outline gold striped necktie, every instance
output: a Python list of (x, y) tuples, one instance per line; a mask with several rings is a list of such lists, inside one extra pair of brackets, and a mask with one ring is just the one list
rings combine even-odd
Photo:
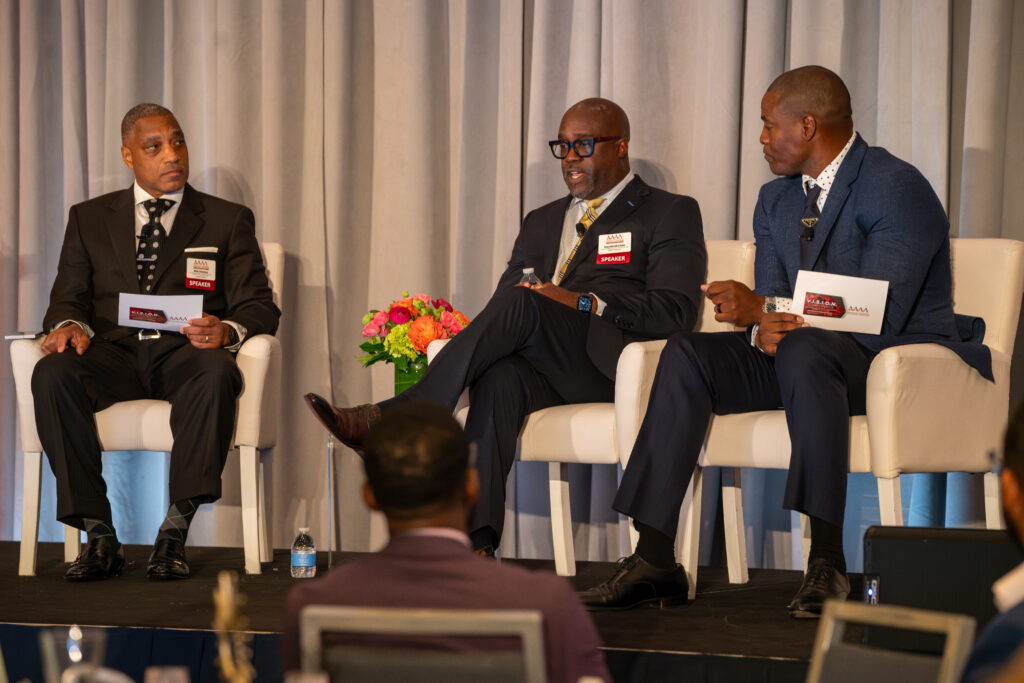
[(578, 232), (578, 237), (572, 249), (560, 268), (557, 274), (556, 285), (561, 283), (565, 276), (568, 267), (572, 261), (588, 229), (597, 219), (596, 209), (606, 200), (602, 197), (586, 201), (586, 209), (578, 224), (584, 229)]

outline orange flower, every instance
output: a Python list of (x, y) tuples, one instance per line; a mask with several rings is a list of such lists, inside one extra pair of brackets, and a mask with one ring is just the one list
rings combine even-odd
[(459, 321), (462, 325), (464, 327), (470, 323), (469, 318), (463, 313), (461, 311), (455, 310), (454, 313), (455, 316)]
[(409, 338), (414, 347), (421, 352), (426, 353), (427, 347), (433, 340), (442, 338), (444, 331), (440, 323), (434, 319), (432, 315), (422, 315), (411, 322), (409, 329)]

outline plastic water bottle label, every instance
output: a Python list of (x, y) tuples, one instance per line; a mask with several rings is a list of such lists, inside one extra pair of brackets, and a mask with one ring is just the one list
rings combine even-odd
[(293, 552), (291, 555), (291, 566), (296, 567), (315, 567), (315, 553), (299, 553)]

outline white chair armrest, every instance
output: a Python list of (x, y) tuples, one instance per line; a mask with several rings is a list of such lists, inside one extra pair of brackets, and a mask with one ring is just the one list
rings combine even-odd
[(17, 400), (22, 452), (42, 452), (42, 446), (38, 436), (34, 413), (34, 405), (31, 387), (31, 379), (35, 364), (45, 355), (41, 350), (42, 338), (13, 340), (10, 344), (10, 350)]
[(667, 340), (656, 340), (644, 342), (629, 343), (620, 354), (616, 371), (615, 394), (615, 411), (617, 444), (621, 465), (625, 467), (644, 416), (646, 412), (651, 389), (660, 356)]
[(247, 338), (238, 351), (236, 361), (243, 378), (243, 388), (239, 399), (234, 444), (238, 446), (253, 446), (260, 449), (270, 448), (276, 444), (280, 401), (281, 352), (279, 340), (272, 336), (263, 334)]
[(433, 360), (443, 347), (451, 340), (449, 339), (436, 339), (429, 343), (427, 350), (427, 360), (428, 364), (433, 361)]
[(920, 472), (943, 472), (952, 471), (985, 472), (991, 469), (987, 451), (998, 448), (1008, 416), (1010, 356), (992, 349), (994, 383), (987, 380), (946, 347), (927, 343), (892, 347), (884, 350), (872, 361), (867, 380), (867, 417), (869, 429), (872, 470), (876, 477), (891, 478), (903, 471)]

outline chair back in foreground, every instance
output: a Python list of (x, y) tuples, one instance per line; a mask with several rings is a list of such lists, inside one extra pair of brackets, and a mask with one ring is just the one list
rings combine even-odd
[[(825, 605), (816, 638), (806, 683), (838, 683), (871, 681), (877, 683), (952, 683), (959, 680), (971, 648), (975, 629), (974, 619), (967, 616), (906, 607), (875, 605), (844, 601), (828, 600)], [(843, 639), (849, 623), (933, 633), (945, 635), (945, 642), (940, 656), (864, 646)]]
[[(328, 671), (332, 681), (386, 683), (393, 681), (470, 681), (542, 683), (546, 680), (542, 615), (536, 610), (461, 610), (309, 605), (301, 611), (299, 621), (302, 671), (307, 672)], [(470, 649), (458, 651), (387, 646), (386, 638), (433, 637), (506, 637), (518, 638), (522, 645), (520, 650), (484, 650)], [(324, 634), (373, 636), (373, 645), (324, 645)]]

